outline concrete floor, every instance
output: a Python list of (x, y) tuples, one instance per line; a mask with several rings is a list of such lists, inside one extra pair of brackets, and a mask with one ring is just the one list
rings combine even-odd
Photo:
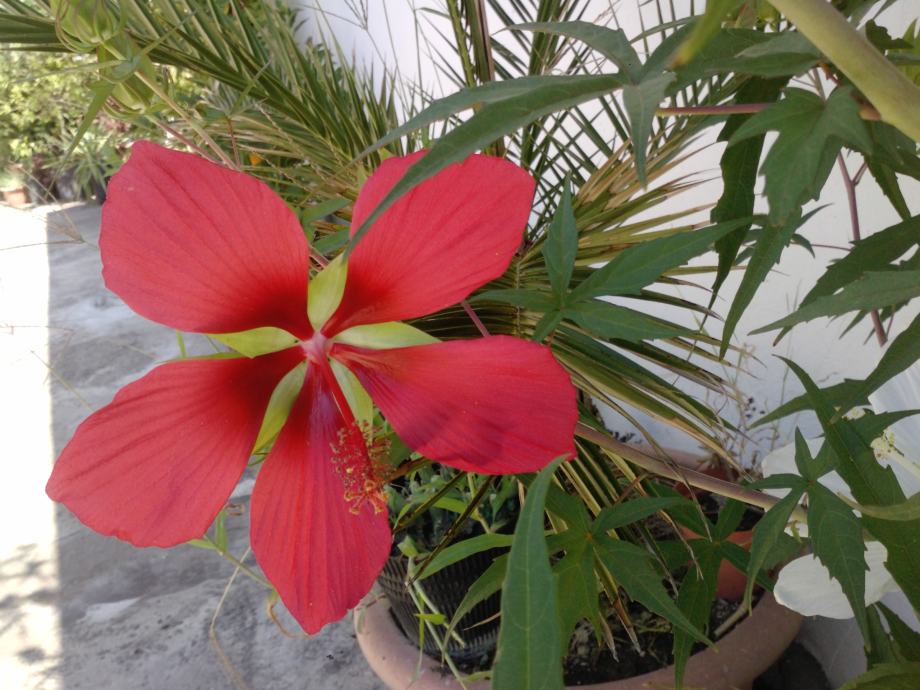
[[(103, 286), (98, 249), (99, 206), (79, 205), (62, 210), (43, 208), (22, 211), (0, 206), (0, 435), (5, 475), (0, 491), (0, 689), (185, 690), (235, 688), (270, 689), (275, 688), (368, 690), (382, 688), (355, 644), (350, 616), (310, 638), (286, 636), (266, 615), (266, 591), (242, 574), (233, 582), (215, 627), (225, 660), (209, 639), (209, 625), (234, 569), (218, 555), (183, 545), (170, 550), (136, 549), (117, 540), (96, 535), (44, 496), (43, 488), (53, 461), (80, 421), (111, 399), (117, 389), (178, 352), (174, 332), (136, 316)], [(241, 556), (247, 547), (247, 517), (228, 519), (231, 552)], [(246, 501), (253, 482), (243, 480), (235, 499)], [(279, 604), (280, 621), (292, 632), (297, 626)], [(191, 340), (190, 350), (208, 352), (205, 342)]]

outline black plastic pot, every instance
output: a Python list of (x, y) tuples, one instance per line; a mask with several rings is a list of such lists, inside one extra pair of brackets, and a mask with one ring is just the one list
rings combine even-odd
[[(476, 554), (442, 569), (419, 583), (431, 603), (450, 621), (470, 586), (491, 566), (494, 558), (504, 552), (500, 549), (494, 549)], [(448, 644), (448, 652), (453, 660), (461, 664), (475, 662), (494, 653), (500, 624), (500, 593), (497, 592), (477, 605), (461, 619), (455, 629), (466, 644), (462, 645), (452, 637)], [(416, 607), (405, 585), (407, 574), (407, 558), (400, 554), (390, 557), (378, 579), (379, 584), (388, 597), (393, 615), (406, 637), (417, 645), (419, 638), (419, 620)], [(439, 658), (441, 653), (429, 634), (424, 637), (423, 651), (430, 656)], [(476, 624), (489, 619), (485, 624)]]

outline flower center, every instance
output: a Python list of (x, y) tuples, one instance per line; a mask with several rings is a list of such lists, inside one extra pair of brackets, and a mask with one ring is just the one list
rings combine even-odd
[(329, 339), (321, 331), (316, 331), (309, 339), (300, 341), (300, 346), (306, 357), (310, 361), (317, 364), (325, 364), (328, 353), (331, 346)]

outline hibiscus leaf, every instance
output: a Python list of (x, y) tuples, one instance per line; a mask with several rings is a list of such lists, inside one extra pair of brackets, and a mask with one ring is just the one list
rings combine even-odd
[(784, 98), (750, 118), (735, 133), (729, 142), (730, 146), (746, 139), (773, 130), (780, 132), (761, 166), (761, 173), (765, 178), (764, 191), (769, 201), (771, 222), (778, 225), (787, 223), (794, 218), (805, 201), (818, 198), (832, 167), (837, 153), (843, 144), (862, 151), (870, 151), (873, 145), (866, 128), (859, 115), (859, 108), (850, 87), (840, 87), (825, 101), (815, 93), (793, 88), (787, 89)]
[(543, 470), (531, 484), (517, 523), (509, 557), (501, 608), (501, 623), (492, 680), (492, 690), (515, 690), (519, 688), (538, 690), (563, 690), (562, 662), (556, 601), (555, 582), (550, 565), (544, 530), (544, 507), (547, 491), (553, 474), (562, 462), (560, 457)]
[(920, 663), (908, 663), (903, 662), (878, 665), (864, 674), (842, 686), (840, 690), (916, 690), (920, 685)]
[[(753, 216), (757, 173), (765, 136), (761, 134), (748, 139), (734, 146), (726, 147), (720, 159), (720, 167), (724, 191), (710, 214), (710, 220), (715, 223)], [(715, 249), (719, 256), (718, 271), (713, 283), (710, 306), (714, 303), (720, 288), (728, 276), (752, 224), (747, 223), (715, 241)], [(752, 78), (740, 87), (735, 97), (736, 102), (740, 103), (776, 101), (787, 79), (767, 79)], [(740, 126), (753, 115), (747, 114), (737, 114), (729, 117), (718, 137), (718, 141), (727, 141)]]
[(350, 247), (354, 247), (382, 213), (409, 190), (453, 163), (459, 162), (500, 138), (547, 115), (606, 95), (621, 87), (624, 78), (617, 74), (600, 75), (543, 76), (538, 84), (532, 84), (521, 93), (483, 106), (472, 117), (438, 139), (427, 154), (410, 167), (353, 235)]
[(835, 294), (819, 298), (807, 306), (799, 309), (788, 316), (752, 331), (753, 335), (809, 321), (816, 318), (841, 315), (852, 311), (873, 309), (894, 306), (920, 295), (920, 270), (887, 271), (867, 272)]
[[(697, 567), (689, 567), (680, 587), (677, 599), (677, 606), (687, 617), (692, 624), (704, 630), (707, 624), (716, 594), (716, 586), (721, 559), (720, 555), (712, 543), (697, 539), (692, 545)], [(681, 629), (675, 629), (672, 649), (675, 669), (675, 689), (680, 690), (685, 667), (695, 641), (693, 637)]]
[(623, 31), (584, 21), (569, 21), (567, 22), (540, 22), (516, 24), (507, 28), (515, 30), (528, 30), (562, 35), (579, 40), (609, 59), (634, 82), (640, 80), (642, 64), (635, 50)]
[[(820, 422), (826, 438), (836, 457), (836, 470), (849, 486), (856, 501), (866, 505), (891, 505), (905, 502), (905, 496), (892, 470), (879, 464), (869, 442), (850, 421), (838, 417), (836, 411), (806, 373), (794, 362), (783, 359), (801, 381)], [(886, 567), (916, 610), (920, 610), (920, 578), (915, 577), (920, 570), (920, 520), (895, 522), (864, 515), (862, 519), (863, 526), (887, 549)]]
[(721, 31), (723, 22), (729, 19), (729, 14), (739, 6), (742, 0), (709, 0), (706, 4), (704, 13), (694, 19), (691, 30), (680, 46), (674, 58), (674, 65), (682, 65), (687, 63)]
[(593, 299), (580, 302), (562, 312), (563, 317), (573, 321), (591, 334), (598, 337), (635, 342), (686, 335), (692, 333), (691, 329), (676, 325), (635, 310), (600, 300)]
[(898, 654), (902, 660), (920, 662), (920, 632), (914, 630), (909, 626), (893, 611), (884, 604), (880, 602), (875, 605), (882, 613), (888, 626)]
[(639, 181), (644, 187), (646, 183), (646, 149), (656, 111), (669, 86), (676, 79), (672, 72), (662, 72), (649, 76), (645, 76), (638, 84), (624, 84), (623, 89), (623, 103), (629, 122), (634, 164)]
[(533, 339), (536, 342), (541, 342), (552, 332), (557, 328), (562, 319), (562, 312), (555, 310), (551, 310), (546, 313), (537, 323), (534, 328)]
[(867, 566), (865, 556), (866, 549), (862, 534), (862, 526), (859, 519), (843, 501), (821, 484), (815, 482), (810, 484), (807, 490), (809, 504), (808, 517), (809, 534), (815, 555), (839, 583), (854, 612), (858, 624), (865, 638), (869, 639), (869, 626), (866, 613), (865, 594)]
[(765, 77), (793, 76), (803, 73), (815, 65), (822, 58), (819, 50), (801, 33), (785, 31), (771, 34), (769, 40), (763, 41), (743, 50), (736, 55), (730, 69), (739, 73), (759, 75)]
[(557, 580), (556, 587), (558, 598), (559, 627), (560, 631), (560, 655), (565, 656), (572, 633), (578, 621), (582, 619), (589, 619), (596, 631), (602, 630), (599, 615), (597, 578), (595, 574), (593, 551), (587, 547), (587, 541), (582, 541), (579, 547), (568, 550), (565, 556), (554, 566), (553, 571)]
[[(805, 482), (799, 477), (794, 477), (798, 482), (789, 482), (793, 485), (790, 492), (765, 513), (754, 528), (750, 552), (750, 558), (747, 571), (747, 581), (743, 601), (745, 606), (750, 610), (752, 603), (752, 594), (756, 576), (764, 566), (783, 534), (793, 512), (799, 503), (805, 488)], [(799, 451), (799, 440), (801, 436), (797, 429), (796, 436), (797, 453)]]
[(885, 383), (911, 366), (920, 356), (920, 348), (916, 347), (920, 340), (920, 314), (900, 334), (889, 343), (875, 368), (853, 395), (857, 400), (866, 398)]
[(637, 601), (653, 612), (670, 621), (676, 629), (681, 629), (698, 642), (708, 643), (707, 638), (681, 611), (662, 584), (662, 577), (655, 567), (655, 562), (650, 554), (640, 547), (630, 543), (595, 534), (595, 553), (617, 582), (631, 598)]
[(866, 661), (869, 668), (886, 663), (894, 663), (899, 661), (894, 642), (883, 625), (877, 606), (869, 605), (866, 610), (869, 627), (869, 635), (866, 646)]
[(563, 190), (560, 202), (546, 235), (542, 249), (542, 253), (546, 264), (548, 276), (558, 305), (562, 305), (572, 276), (578, 245), (578, 234), (571, 199), (571, 181), (567, 178), (563, 185)]
[(594, 271), (590, 276), (575, 287), (571, 293), (569, 303), (601, 296), (638, 294), (643, 288), (653, 283), (669, 270), (684, 264), (692, 258), (704, 253), (720, 238), (750, 222), (749, 217), (716, 224), (688, 233), (680, 233), (643, 242), (623, 251), (601, 268)]

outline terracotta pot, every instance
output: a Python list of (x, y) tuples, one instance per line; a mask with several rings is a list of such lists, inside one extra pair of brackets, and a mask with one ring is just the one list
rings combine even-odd
[[(723, 560), (720, 565), (718, 576), (716, 592), (717, 597), (734, 602), (741, 601), (744, 595), (747, 581), (747, 575), (726, 560)], [(727, 540), (731, 542), (737, 544), (746, 550), (750, 550), (753, 537), (753, 530), (743, 530), (732, 533)], [(689, 528), (680, 527), (681, 534), (687, 539), (697, 539), (702, 537)], [(760, 587), (755, 585), (755, 591), (760, 591)]]
[[(711, 648), (705, 649), (692, 656), (688, 662), (684, 678), (684, 687), (711, 690), (748, 690), (755, 679), (770, 667), (794, 640), (802, 621), (799, 615), (781, 606), (767, 592), (749, 616)], [(390, 690), (405, 690), (411, 686), (412, 690), (462, 690), (460, 684), (433, 659), (423, 655), (419, 668), (420, 650), (401, 633), (391, 615), (385, 599), (371, 594), (355, 611), (355, 627), (358, 642), (369, 665)], [(572, 690), (657, 690), (673, 687), (673, 667), (669, 667), (631, 678), (597, 684), (574, 686)], [(486, 680), (466, 684), (467, 690), (489, 690), (490, 685)]]
[(23, 187), (2, 190), (4, 201), (13, 207), (23, 207), (29, 204), (29, 200), (27, 188), (23, 186)]

